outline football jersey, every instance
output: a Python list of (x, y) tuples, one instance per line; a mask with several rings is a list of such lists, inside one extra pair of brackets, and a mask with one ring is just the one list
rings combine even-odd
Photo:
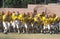
[(41, 19), (41, 21), (45, 21), (46, 19), (46, 17), (44, 15)]
[(58, 21), (58, 17), (57, 15), (54, 19), (54, 23), (57, 19)]
[(21, 14), (19, 14), (18, 18), (21, 22), (23, 19), (23, 15)]
[(17, 17), (13, 12), (11, 18), (12, 16), (12, 20), (15, 20)]
[(34, 17), (34, 21), (36, 22), (37, 21), (37, 17)]
[(44, 16), (42, 16), (41, 21), (43, 22), (44, 26), (46, 26), (48, 22), (48, 19)]
[(2, 16), (4, 15), (0, 14), (0, 20), (1, 22), (3, 17)]
[(31, 16), (27, 19), (32, 23), (33, 21), (33, 17)]
[(7, 20), (6, 19), (6, 15), (4, 13), (3, 17), (3, 21)]
[(34, 16), (40, 17), (40, 13), (39, 13)]
[(52, 22), (54, 21), (52, 17), (50, 17), (49, 20), (50, 23), (54, 23)]

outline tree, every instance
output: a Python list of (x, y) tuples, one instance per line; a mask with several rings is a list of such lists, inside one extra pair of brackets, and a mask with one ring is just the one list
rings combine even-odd
[(0, 0), (0, 9), (2, 7), (3, 3), (3, 2), (4, 1)]
[(51, 3), (56, 3), (57, 0), (5, 0), (4, 2), (4, 6), (9, 8), (13, 7), (11, 8), (21, 8), (19, 7), (23, 8), (26, 8), (28, 4), (48, 4), (48, 2)]

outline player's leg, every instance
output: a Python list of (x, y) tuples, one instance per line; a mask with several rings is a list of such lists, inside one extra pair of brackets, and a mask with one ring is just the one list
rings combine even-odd
[(27, 24), (26, 26), (23, 22), (22, 25), (22, 32), (25, 33), (27, 28)]
[(48, 32), (50, 32), (50, 25), (47, 25), (48, 29)]
[(55, 33), (58, 33), (59, 29), (59, 23), (56, 23), (55, 26), (56, 28)]
[(40, 32), (43, 33), (43, 24), (40, 24)]
[(46, 26), (43, 26), (43, 33), (46, 33)]
[(27, 23), (24, 23), (25, 28), (26, 32), (27, 34), (28, 32), (28, 30)]
[(50, 33), (51, 35), (54, 31), (54, 25), (52, 23), (50, 26)]
[(7, 33), (8, 29), (7, 27), (7, 23), (5, 22), (3, 22), (4, 32), (5, 33)]
[(18, 33), (20, 33), (19, 25), (19, 21), (17, 19), (15, 23), (17, 28)]
[(33, 34), (33, 22), (31, 25), (32, 29), (31, 30)]
[(14, 32), (16, 32), (15, 27), (15, 22), (13, 20), (12, 24)]
[(10, 22), (7, 22), (8, 28), (9, 33), (10, 31)]
[(16, 25), (18, 33), (20, 33), (19, 26), (17, 23)]

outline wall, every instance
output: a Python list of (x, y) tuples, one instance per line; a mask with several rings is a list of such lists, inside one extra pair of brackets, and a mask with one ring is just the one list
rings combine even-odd
[(19, 11), (21, 13), (25, 12), (25, 13), (29, 12), (33, 12), (34, 9), (39, 8), (37, 9), (38, 13), (40, 13), (44, 11), (47, 11), (47, 13), (56, 13), (59, 17), (60, 15), (60, 5), (56, 4), (52, 4), (44, 5), (36, 5), (30, 4), (29, 3), (28, 8), (0, 8), (0, 11), (11, 11), (11, 12), (15, 11)]

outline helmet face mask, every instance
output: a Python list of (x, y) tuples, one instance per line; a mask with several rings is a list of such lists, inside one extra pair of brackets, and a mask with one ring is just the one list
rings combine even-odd
[(19, 12), (15, 12), (15, 15), (18, 16), (19, 14)]
[(4, 13), (6, 12), (2, 11), (2, 15), (6, 14)]
[(42, 15), (45, 16), (45, 12), (42, 12)]
[(54, 15), (51, 17), (55, 18), (56, 16), (56, 14), (52, 14)]

